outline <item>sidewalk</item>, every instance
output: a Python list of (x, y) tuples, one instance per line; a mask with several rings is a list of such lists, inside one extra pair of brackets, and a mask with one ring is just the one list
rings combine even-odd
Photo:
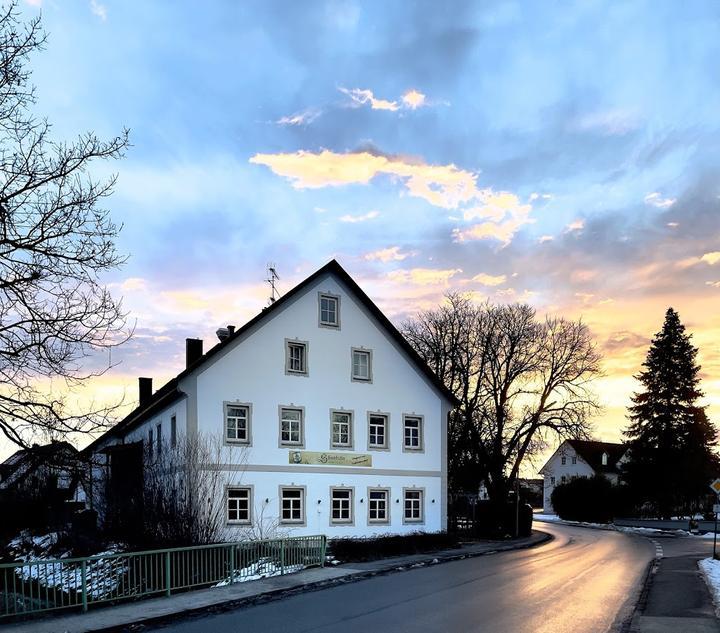
[(238, 608), (258, 602), (282, 598), (286, 595), (319, 589), (338, 583), (352, 582), (378, 575), (434, 564), (511, 550), (529, 548), (552, 539), (549, 534), (533, 530), (531, 537), (511, 542), (501, 541), (487, 541), (465, 545), (460, 548), (424, 554), (397, 557), (368, 562), (308, 569), (297, 573), (254, 581), (229, 585), (225, 587), (197, 590), (171, 596), (124, 603), (110, 607), (92, 609), (86, 613), (34, 619), (2, 626), (3, 633), (88, 633), (96, 631), (120, 631), (143, 624), (158, 623), (180, 616), (207, 611), (220, 611)]
[(707, 556), (706, 553), (669, 552), (669, 544), (663, 543), (667, 555), (657, 560), (650, 571), (648, 579), (630, 628), (630, 633), (720, 633), (720, 623), (716, 618), (710, 593), (698, 567), (698, 560)]

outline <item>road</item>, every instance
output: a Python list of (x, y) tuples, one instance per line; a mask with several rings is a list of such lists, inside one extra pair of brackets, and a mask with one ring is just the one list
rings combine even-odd
[(295, 596), (244, 609), (177, 622), (154, 630), (178, 633), (380, 633), (389, 632), (438, 633), (601, 633), (617, 630), (618, 619), (629, 613), (647, 565), (655, 553), (654, 546), (645, 538), (615, 532), (540, 523), (541, 528), (556, 537), (550, 543), (533, 549), (513, 551), (401, 572)]

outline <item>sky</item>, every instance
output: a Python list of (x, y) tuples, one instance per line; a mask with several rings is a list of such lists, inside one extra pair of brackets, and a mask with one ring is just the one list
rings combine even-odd
[(720, 5), (713, 1), (562, 2), (252, 1), (214, 3), (24, 0), (23, 15), (40, 14), (49, 37), (45, 51), (31, 60), (40, 113), (51, 121), (57, 139), (69, 139), (90, 129), (106, 139), (130, 127), (132, 145), (123, 160), (94, 167), (96, 177), (118, 173), (117, 190), (105, 204), (122, 228), (117, 247), (130, 256), (126, 264), (103, 280), (122, 299), (136, 330), (133, 340), (112, 352), (113, 368), (89, 387), (93, 398), (136, 397), (137, 375), (153, 376), (157, 387), (183, 368), (185, 336), (200, 336), (209, 349), (219, 326), (244, 323), (267, 304), (266, 265), (276, 264), (282, 293), (335, 257), (395, 324), (421, 310), (437, 306), (449, 290), (468, 292), (478, 301), (527, 301), (543, 314), (583, 318), (605, 360), (597, 388), (604, 410), (594, 422), (594, 436), (611, 442), (620, 439), (636, 373), (669, 305), (677, 310), (700, 350), (701, 376), (711, 419), (720, 422), (720, 137)]

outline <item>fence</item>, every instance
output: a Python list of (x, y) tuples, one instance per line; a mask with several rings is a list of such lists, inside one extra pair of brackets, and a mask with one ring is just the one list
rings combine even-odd
[(89, 606), (156, 595), (169, 595), (174, 592), (202, 587), (217, 586), (288, 573), (307, 567), (325, 565), (326, 536), (310, 536), (270, 540), (243, 542), (137, 552), (104, 554), (88, 557), (0, 564), (0, 618), (68, 608), (87, 610)]

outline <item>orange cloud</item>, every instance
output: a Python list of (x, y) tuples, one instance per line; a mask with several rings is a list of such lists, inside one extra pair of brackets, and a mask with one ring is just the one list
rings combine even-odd
[(353, 103), (358, 106), (368, 104), (370, 104), (372, 109), (394, 111), (398, 110), (400, 107), (396, 101), (390, 101), (376, 98), (371, 90), (367, 89), (353, 89), (339, 88), (339, 90), (350, 97)]
[(432, 285), (447, 284), (451, 278), (463, 271), (460, 269), (444, 269), (414, 268), (407, 270), (398, 270), (392, 271), (387, 274), (387, 278), (392, 281), (420, 285)]
[(414, 110), (426, 104), (426, 95), (414, 89), (411, 89), (402, 95), (402, 100), (405, 106), (409, 108)]
[(497, 286), (502, 284), (506, 282), (506, 276), (502, 275), (494, 276), (483, 273), (481, 273), (474, 276), (472, 280), (484, 286)]
[(346, 223), (357, 223), (362, 222), (373, 219), (379, 216), (379, 211), (374, 210), (362, 215), (352, 215), (348, 214), (344, 215), (339, 218), (340, 221)]
[(407, 258), (416, 255), (417, 251), (402, 252), (399, 246), (388, 247), (390, 248), (381, 249), (367, 253), (362, 257), (367, 261), (379, 261), (385, 263), (392, 261), (401, 261)]

